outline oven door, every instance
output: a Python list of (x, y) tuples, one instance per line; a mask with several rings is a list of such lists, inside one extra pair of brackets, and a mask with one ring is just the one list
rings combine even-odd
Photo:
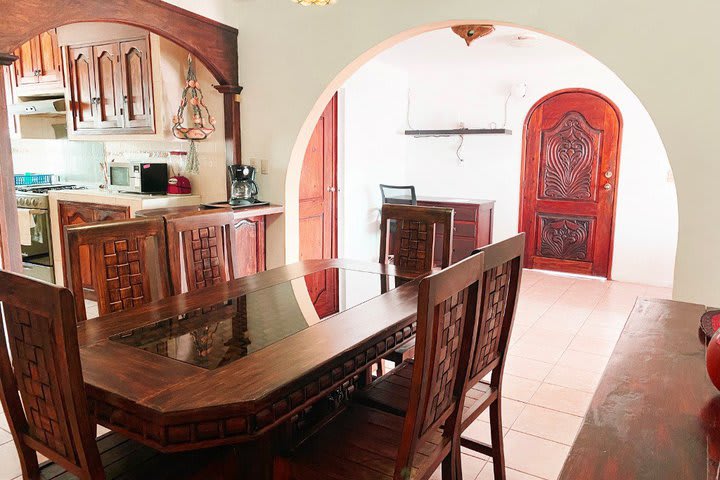
[(23, 261), (32, 261), (32, 259), (47, 258), (52, 262), (51, 234), (50, 225), (49, 210), (18, 208), (18, 213), (20, 232), (21, 249)]

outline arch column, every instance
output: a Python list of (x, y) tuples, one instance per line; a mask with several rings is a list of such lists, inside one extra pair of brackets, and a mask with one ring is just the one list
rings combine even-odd
[[(17, 206), (15, 199), (14, 176), (12, 154), (10, 139), (5, 79), (5, 75), (0, 75), (0, 254), (2, 258), (2, 269), (22, 273), (22, 263), (18, 221)], [(11, 65), (18, 57), (8, 53), (0, 53), (0, 68)]]

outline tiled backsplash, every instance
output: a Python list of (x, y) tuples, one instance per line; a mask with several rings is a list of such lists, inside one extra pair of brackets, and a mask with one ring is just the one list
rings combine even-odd
[(100, 164), (105, 157), (105, 150), (102, 142), (73, 142), (66, 140), (43, 140), (13, 139), (11, 143), (15, 175), (28, 172), (35, 173), (51, 173), (59, 176), (60, 182), (67, 183), (98, 184), (102, 183), (102, 174), (100, 168)]

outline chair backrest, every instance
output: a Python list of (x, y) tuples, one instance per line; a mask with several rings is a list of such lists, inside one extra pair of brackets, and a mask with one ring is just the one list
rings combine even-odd
[[(436, 233), (436, 225), (440, 224), (444, 226), (442, 257), (440, 264), (441, 268), (445, 268), (451, 264), (452, 230), (454, 213), (453, 209), (446, 208), (400, 205), (384, 204), (382, 208), (381, 220), (380, 263), (389, 263), (389, 256), (393, 255), (394, 265), (404, 272), (419, 274), (430, 272), (433, 268)], [(392, 236), (389, 227), (390, 221), (395, 221), (397, 225), (397, 230)]]
[[(0, 378), (2, 403), (20, 458), (24, 479), (40, 479), (36, 450), (81, 478), (105, 478), (95, 440), (95, 424), (90, 419), (82, 374), (72, 293), (67, 289), (0, 270), (0, 300), (8, 337), (6, 341), (4, 328), (0, 328)], [(11, 364), (8, 344), (13, 359)]]
[(474, 251), (473, 254), (484, 253), (484, 272), (482, 282), (478, 321), (469, 378), (469, 387), (473, 386), (492, 371), (491, 384), (497, 388), (500, 384), (517, 304), (522, 272), (525, 233), (520, 234), (500, 242), (492, 244)]
[(414, 186), (399, 186), (380, 184), (381, 195), (383, 204), (417, 205), (417, 200), (415, 188)]
[[(472, 347), (473, 331), (467, 332), (476, 325), (478, 292), (483, 270), (484, 255), (480, 254), (472, 256), (422, 280), (419, 286), (415, 359), (410, 389), (410, 398), (396, 465), (395, 478), (403, 478), (412, 462), (417, 446), (443, 426), (443, 435), (452, 442), (459, 442), (459, 421), (461, 410), (461, 401), (466, 388), (468, 367)], [(449, 451), (439, 449), (429, 455), (428, 463), (431, 467), (441, 461)]]
[(164, 221), (160, 218), (148, 218), (146, 219), (135, 219), (70, 226), (65, 227), (65, 253), (67, 286), (71, 289), (75, 297), (77, 320), (82, 321), (86, 320), (83, 285), (82, 268), (88, 267), (81, 265), (80, 245), (88, 245), (91, 255), (92, 284), (97, 296), (98, 311), (101, 315), (133, 308), (169, 295), (166, 239)]
[[(164, 216), (167, 227), (168, 251), (173, 294), (178, 294), (235, 279), (239, 271), (235, 251), (234, 216), (232, 210), (218, 210), (202, 211)], [(183, 288), (183, 269), (184, 271), (185, 288)]]

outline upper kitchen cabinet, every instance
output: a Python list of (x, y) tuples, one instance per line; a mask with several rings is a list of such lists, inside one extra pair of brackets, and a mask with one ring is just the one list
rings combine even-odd
[(155, 130), (153, 107), (153, 91), (149, 34), (142, 37), (116, 41), (78, 45), (67, 45), (66, 50), (68, 85), (68, 107), (69, 130), (78, 135), (153, 134)]
[(13, 85), (13, 92), (15, 97), (41, 96), (52, 95), (62, 95), (64, 88), (64, 83), (61, 52), (58, 43), (57, 31), (54, 29), (40, 34), (24, 44), (13, 53), (19, 58), (14, 64), (12, 69)]

